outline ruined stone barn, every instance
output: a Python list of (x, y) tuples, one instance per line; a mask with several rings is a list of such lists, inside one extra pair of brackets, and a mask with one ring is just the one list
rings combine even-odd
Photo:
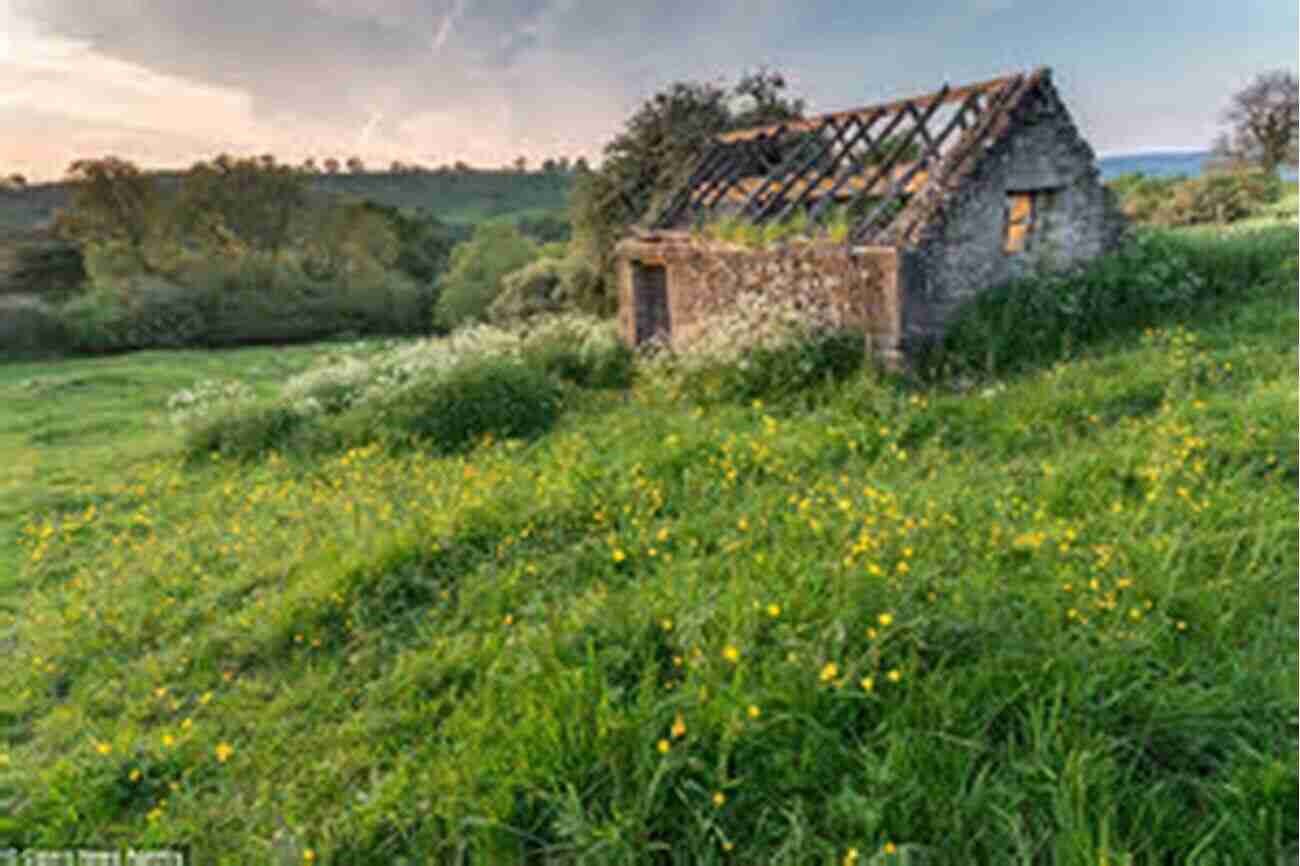
[[(1125, 222), (1100, 180), (1093, 151), (1079, 134), (1045, 67), (1031, 71), (881, 104), (715, 136), (699, 156), (688, 178), (661, 206), (646, 215), (617, 246), (621, 334), (630, 346), (658, 336), (676, 344), (695, 324), (747, 292), (780, 293), (831, 304), (842, 324), (864, 331), (871, 351), (893, 366), (922, 342), (940, 337), (960, 306), (979, 292), (1041, 267), (1060, 268), (1084, 262), (1116, 246)], [(698, 229), (724, 217), (763, 227), (792, 220), (808, 229), (809, 239), (753, 246), (712, 240)], [(827, 241), (826, 218), (834, 213), (839, 225)]]

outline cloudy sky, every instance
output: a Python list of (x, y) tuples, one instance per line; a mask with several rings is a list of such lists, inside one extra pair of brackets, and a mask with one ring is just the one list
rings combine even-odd
[(1079, 125), (1100, 153), (1208, 146), (1227, 96), (1261, 70), (1297, 66), (1296, 0), (923, 0), (907, 3), (864, 0), (258, 0), (0, 0), (0, 172), (21, 171), (32, 180), (57, 179), (74, 158), (115, 154), (147, 167), (184, 167), (219, 153), (274, 153), (283, 161), (357, 154), (376, 167), (398, 159), (432, 165), (461, 161), (495, 168), (523, 154), (533, 162), (560, 154), (598, 160), (602, 146), (640, 102), (673, 80), (732, 80), (762, 65), (782, 71), (814, 111), (829, 111), (1048, 64)]

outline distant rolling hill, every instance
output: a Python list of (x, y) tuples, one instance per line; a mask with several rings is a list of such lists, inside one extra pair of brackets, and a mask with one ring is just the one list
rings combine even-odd
[[(473, 171), (468, 172), (405, 174), (378, 173), (319, 175), (310, 180), (311, 189), (327, 194), (351, 196), (406, 209), (422, 209), (442, 220), (455, 223), (475, 223), (490, 219), (535, 216), (545, 213), (564, 214), (573, 177), (565, 173), (519, 173), (511, 171)], [(22, 190), (0, 190), (0, 236), (26, 235), (50, 222), (59, 208), (68, 207), (73, 187), (67, 183), (33, 184)], [(181, 176), (175, 173), (156, 173), (155, 177), (163, 189), (175, 186)]]
[[(1205, 169), (1205, 165), (1213, 155), (1207, 150), (1190, 151), (1148, 151), (1108, 155), (1098, 159), (1098, 165), (1103, 181), (1108, 181), (1125, 174), (1140, 173), (1150, 177), (1171, 177), (1184, 176), (1190, 178), (1198, 177)], [(1280, 173), (1284, 180), (1296, 181), (1296, 170), (1282, 166)]]

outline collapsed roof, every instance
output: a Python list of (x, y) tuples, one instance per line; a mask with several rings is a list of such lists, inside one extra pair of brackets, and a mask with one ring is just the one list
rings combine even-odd
[(958, 187), (978, 161), (978, 156), (1007, 133), (1015, 109), (1033, 91), (1048, 81), (1050, 70), (1041, 68), (1026, 72), (885, 103), (717, 135), (700, 154), (689, 177), (644, 224), (649, 229), (667, 229), (726, 214), (739, 216), (756, 224), (787, 219), (801, 209), (816, 219), (833, 205), (849, 205), (857, 216), (849, 232), (850, 243), (914, 243), (918, 232), (938, 214), (949, 191)]

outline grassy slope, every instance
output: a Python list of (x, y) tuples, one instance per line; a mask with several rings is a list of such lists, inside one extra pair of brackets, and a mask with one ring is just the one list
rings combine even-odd
[(518, 862), (519, 853), (551, 845), (557, 862), (648, 862), (649, 847), (670, 843), (679, 862), (793, 863), (872, 862), (888, 844), (927, 863), (1257, 863), (1296, 843), (1296, 300), (1292, 277), (1241, 287), (1240, 297), (1141, 336), (1122, 335), (1078, 358), (966, 397), (855, 382), (820, 411), (775, 417), (762, 407), (699, 413), (673, 406), (597, 401), (533, 446), (497, 445), (445, 461), (364, 450), (319, 461), (186, 466), (170, 450), (158, 415), (173, 388), (214, 372), (272, 382), (307, 352), (165, 353), (0, 368), (5, 506), (5, 564), (22, 568), (0, 591), (0, 641), (15, 662), (0, 670), (0, 765), (1, 844), (64, 844), (74, 837), (136, 844), (187, 839), (202, 863), (300, 862), (307, 848), (325, 862), (379, 864), (476, 852), (475, 863)]

